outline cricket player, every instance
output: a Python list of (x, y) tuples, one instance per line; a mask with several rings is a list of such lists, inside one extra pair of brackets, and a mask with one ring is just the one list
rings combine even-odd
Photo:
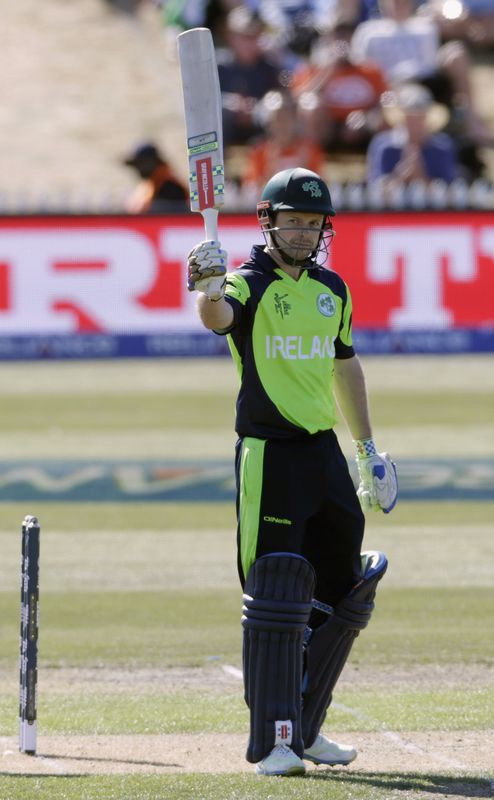
[[(372, 434), (364, 375), (352, 343), (352, 306), (349, 288), (338, 274), (322, 266), (334, 232), (331, 220), (335, 213), (327, 185), (318, 174), (302, 168), (281, 170), (268, 181), (256, 209), (265, 244), (254, 246), (249, 259), (238, 269), (227, 273), (227, 255), (217, 241), (200, 242), (188, 255), (189, 290), (198, 290), (198, 313), (205, 328), (226, 336), (241, 379), (236, 408), (236, 452), (238, 569), (243, 590), (243, 671), (246, 702), (250, 710), (250, 736), (246, 756), (260, 775), (292, 775), (305, 773), (304, 760), (330, 765), (351, 763), (357, 754), (353, 747), (331, 741), (320, 732), (337, 681), (356, 636), (370, 618), (377, 586), (388, 564), (383, 553), (361, 553), (365, 510), (391, 511), (397, 499), (396, 468), (387, 453), (377, 453)], [(360, 483), (357, 493), (334, 431), (337, 402), (354, 440)], [(209, 279), (224, 276), (223, 294), (211, 301), (207, 294)]]

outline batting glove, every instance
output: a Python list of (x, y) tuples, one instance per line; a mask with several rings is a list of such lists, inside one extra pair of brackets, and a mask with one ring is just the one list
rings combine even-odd
[(360, 481), (357, 493), (361, 506), (364, 512), (371, 510), (381, 510), (385, 513), (389, 513), (396, 505), (398, 489), (396, 466), (387, 453), (377, 453), (375, 445), (372, 439), (355, 440), (356, 452), (356, 460)]
[(213, 301), (219, 300), (224, 295), (227, 267), (227, 252), (221, 248), (220, 242), (212, 240), (199, 243), (188, 253), (188, 274), (187, 287), (189, 291), (199, 291), (204, 293)]

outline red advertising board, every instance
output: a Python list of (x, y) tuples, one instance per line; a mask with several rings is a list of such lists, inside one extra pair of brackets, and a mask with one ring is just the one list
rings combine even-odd
[[(186, 290), (185, 262), (188, 251), (203, 235), (202, 221), (196, 214), (172, 216), (4, 217), (0, 221), (0, 339), (23, 336), (142, 336), (202, 332), (194, 310), (195, 300)], [(441, 212), (426, 214), (401, 213), (342, 213), (335, 218), (336, 233), (329, 263), (348, 282), (354, 300), (354, 330), (399, 332), (416, 330), (442, 332), (464, 329), (490, 331), (494, 330), (494, 213)], [(251, 244), (263, 241), (254, 215), (223, 215), (220, 219), (220, 235), (233, 269), (249, 256)]]
[(410, 213), (369, 215), (365, 214), (341, 215), (335, 223), (337, 231), (333, 246), (332, 261), (334, 267), (350, 285), (354, 303), (354, 327), (399, 329), (408, 328), (441, 329), (459, 326), (494, 326), (494, 214), (477, 213), (441, 213), (422, 215)]

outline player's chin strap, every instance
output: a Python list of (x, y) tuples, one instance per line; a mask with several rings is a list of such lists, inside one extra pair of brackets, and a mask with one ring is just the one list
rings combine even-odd
[(284, 241), (282, 236), (276, 236), (276, 234), (285, 229), (276, 227), (263, 231), (268, 249), (277, 251), (287, 266), (296, 267), (303, 269), (312, 269), (326, 265), (329, 251), (329, 246), (334, 235), (334, 231), (326, 228), (322, 229), (317, 245), (307, 258), (301, 259), (292, 258), (285, 248), (291, 247)]
[(289, 244), (283, 240), (283, 236), (276, 236), (284, 229), (272, 228), (266, 237), (267, 244), (269, 249), (276, 250), (287, 266), (296, 267), (303, 269), (311, 269), (317, 267), (317, 258), (321, 241), (322, 231), (317, 245), (315, 249), (311, 252), (309, 256), (303, 259), (297, 259), (291, 256), (284, 247), (289, 249)]
[(315, 629), (307, 628), (305, 635), (305, 669), (303, 683), (303, 700), (302, 733), (305, 748), (311, 747), (319, 732), (332, 699), (332, 693), (356, 638), (369, 622), (374, 606), (374, 599), (378, 583), (386, 571), (388, 562), (384, 554), (376, 551), (362, 552), (362, 578), (346, 597), (333, 608), (315, 600), (313, 605), (318, 610), (328, 614), (328, 620)]
[(303, 269), (312, 269), (317, 267), (326, 265), (328, 257), (330, 244), (335, 234), (330, 218), (327, 217), (321, 228), (319, 238), (316, 247), (311, 252), (309, 256), (303, 259), (297, 259), (291, 256), (284, 247), (291, 247), (288, 243), (283, 240), (283, 236), (279, 236), (279, 233), (286, 229), (275, 226), (271, 215), (266, 209), (260, 209), (258, 204), (258, 211), (257, 215), (266, 244), (268, 250), (276, 250), (280, 255), (282, 259), (287, 266), (296, 267)]

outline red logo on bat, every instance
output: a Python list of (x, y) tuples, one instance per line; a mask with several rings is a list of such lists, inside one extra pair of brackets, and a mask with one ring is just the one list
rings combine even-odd
[(211, 158), (206, 158), (197, 160), (197, 181), (198, 185), (199, 209), (214, 207), (214, 188)]

